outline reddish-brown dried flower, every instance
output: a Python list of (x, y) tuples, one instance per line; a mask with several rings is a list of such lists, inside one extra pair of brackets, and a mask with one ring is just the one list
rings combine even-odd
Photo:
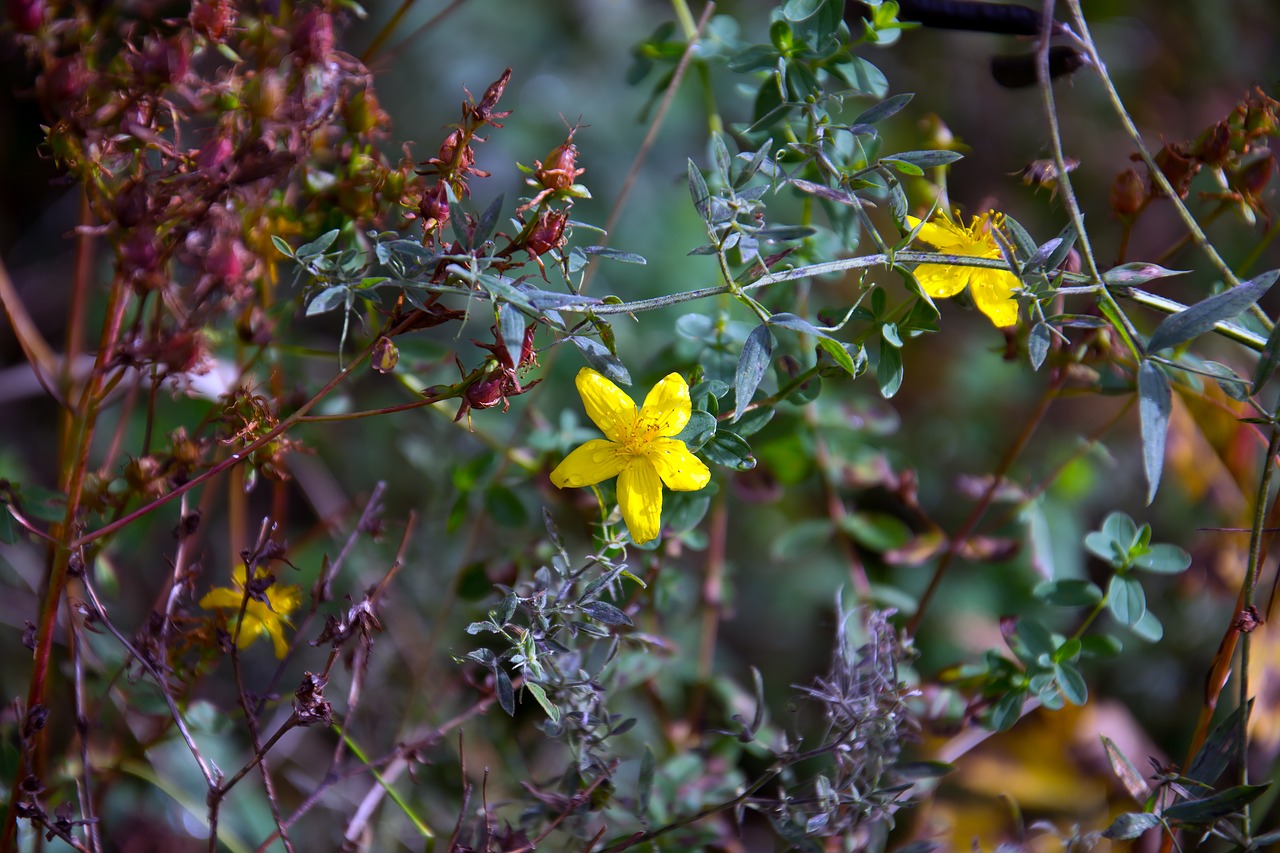
[[(1155, 156), (1155, 161), (1178, 196), (1185, 199), (1189, 192), (1191, 181), (1199, 170), (1201, 164), (1189, 156), (1182, 145), (1166, 143)], [(1153, 183), (1152, 189), (1155, 194), (1158, 190)], [(1134, 155), (1133, 159), (1141, 159)]]
[(194, 30), (204, 36), (215, 42), (222, 42), (235, 20), (237, 10), (233, 0), (197, 0), (193, 4), (189, 19)]
[(1129, 217), (1140, 211), (1148, 199), (1147, 190), (1141, 178), (1135, 169), (1129, 168), (1117, 175), (1111, 187), (1109, 199), (1112, 210), (1120, 217)]

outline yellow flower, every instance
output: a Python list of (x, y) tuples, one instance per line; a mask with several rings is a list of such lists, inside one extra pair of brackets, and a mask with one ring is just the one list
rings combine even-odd
[[(288, 646), (283, 633), (284, 626), (293, 627), (287, 616), (301, 605), (302, 597), (301, 589), (297, 586), (274, 583), (265, 590), (266, 602), (250, 597), (244, 612), (244, 621), (240, 627), (237, 645), (242, 649), (247, 647), (260, 637), (269, 637), (273, 643), (276, 657), (283, 658), (287, 652)], [(232, 620), (238, 616), (245, 598), (246, 570), (241, 564), (233, 571), (233, 587), (215, 587), (200, 600), (199, 606), (206, 610), (225, 609), (232, 611)], [(263, 578), (267, 573), (260, 568), (256, 577)], [(230, 629), (234, 636), (236, 630), (233, 624)]]
[(617, 476), (617, 499), (633, 541), (640, 545), (659, 536), (663, 485), (675, 491), (696, 491), (706, 486), (711, 476), (707, 466), (690, 452), (683, 441), (672, 438), (683, 430), (692, 415), (688, 385), (678, 373), (671, 373), (651, 389), (639, 411), (632, 399), (607, 378), (590, 368), (582, 368), (575, 380), (587, 414), (607, 438), (590, 440), (569, 454), (549, 475), (556, 488), (589, 486)]
[[(968, 286), (976, 306), (998, 327), (1014, 326), (1018, 321), (1018, 304), (1012, 293), (1019, 285), (1018, 278), (1006, 270), (938, 264), (920, 264), (914, 271), (915, 278), (928, 295), (935, 298), (950, 298)], [(919, 224), (918, 239), (933, 246), (945, 254), (995, 259), (1004, 258), (993, 232), (1002, 226), (1003, 215), (990, 211), (973, 218), (969, 227), (954, 223), (944, 216), (933, 222), (923, 222), (915, 217), (907, 216), (908, 225), (914, 229)]]

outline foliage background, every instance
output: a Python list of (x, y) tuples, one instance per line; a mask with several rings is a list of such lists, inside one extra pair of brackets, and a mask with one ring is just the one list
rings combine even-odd
[[(946, 580), (942, 598), (916, 640), (925, 677), (1001, 644), (999, 616), (1029, 608), (1039, 561), (1066, 575), (1103, 576), (1078, 543), (1109, 511), (1123, 510), (1194, 555), (1192, 570), (1147, 589), (1167, 631), (1161, 644), (1128, 643), (1122, 657), (1090, 668), (1091, 705), (1033, 718), (992, 742), (919, 817), (949, 826), (955, 843), (1013, 837), (1005, 794), (1033, 815), (1100, 829), (1118, 791), (1096, 746), (1099, 731), (1119, 740), (1136, 764), (1149, 752), (1180, 760), (1243, 566), (1241, 534), (1208, 534), (1201, 529), (1247, 525), (1248, 489), (1232, 468), (1230, 437), (1214, 448), (1182, 408), (1174, 415), (1165, 484), (1153, 507), (1145, 507), (1136, 413), (1130, 412), (1097, 448), (1073, 460), (1047, 490), (1042, 506), (1047, 540), (1002, 559), (963, 565)], [(567, 537), (585, 541), (571, 498), (497, 460), (504, 447), (558, 448), (564, 416), (584, 422), (571, 380), (582, 363), (574, 351), (545, 354), (540, 390), (456, 424), (452, 402), (380, 418), (302, 427), (296, 434), (314, 453), (292, 455), (283, 538), (306, 589), (380, 481), (387, 529), (380, 543), (360, 538), (339, 589), (356, 597), (383, 575), (409, 510), (419, 518), (380, 618), (384, 629), (364, 685), (367, 710), (348, 732), (376, 752), (469, 706), (476, 693), (449, 656), (472, 648), (463, 629), (494, 605), (491, 583), (509, 583), (548, 556), (538, 541), (542, 505), (553, 506)], [(466, 88), (477, 95), (508, 66), (513, 78), (502, 106), (514, 112), (479, 150), (478, 164), (495, 174), (475, 184), (474, 208), (525, 192), (514, 164), (544, 157), (573, 126), (593, 198), (574, 207), (575, 218), (602, 224), (621, 188), (646, 126), (638, 120), (656, 79), (627, 85), (632, 46), (672, 14), (666, 3), (580, 2), (513, 4), (471, 0), (371, 64), (392, 127), (384, 145), (393, 161), (402, 142), (415, 141), (414, 160), (429, 157)], [(745, 702), (750, 667), (759, 668), (772, 717), (786, 720), (797, 689), (828, 669), (836, 626), (835, 593), (849, 582), (847, 559), (831, 541), (806, 542), (794, 531), (808, 519), (825, 517), (826, 495), (813, 469), (815, 451), (792, 417), (756, 436), (757, 471), (717, 478), (725, 497), (724, 599), (711, 686), (701, 686), (699, 621), (707, 606), (705, 551), (685, 546), (651, 576), (652, 629), (672, 643), (650, 701), (677, 708), (702, 689), (722, 703)], [(884, 485), (859, 486), (860, 476), (881, 468), (918, 471), (920, 503), (944, 530), (956, 530), (971, 505), (963, 478), (991, 471), (1045, 386), (1023, 359), (1002, 359), (1007, 342), (979, 314), (944, 303), (942, 330), (908, 347), (903, 391), (886, 402), (866, 379), (828, 388), (822, 399), (823, 434), (844, 461), (848, 503), (891, 537), (912, 517)], [(949, 178), (950, 199), (969, 210), (1002, 209), (1044, 240), (1066, 221), (1058, 196), (1022, 184), (1015, 173), (1049, 151), (1037, 93), (997, 88), (986, 70), (989, 55), (1019, 49), (1011, 38), (913, 30), (892, 46), (861, 50), (886, 73), (891, 93), (915, 92), (912, 104), (883, 128), (887, 151), (927, 147), (926, 115), (935, 114), (967, 148)], [(1280, 78), (1280, 12), (1273, 3), (1148, 2), (1084, 3), (1111, 75), (1148, 141), (1195, 138), (1259, 83), (1273, 93)], [(686, 80), (614, 232), (613, 247), (645, 256), (648, 265), (602, 264), (591, 292), (635, 299), (718, 283), (712, 260), (685, 254), (702, 241), (702, 226), (688, 199), (684, 161), (708, 165), (707, 91), (727, 126), (744, 120), (751, 107), (736, 78), (721, 71)], [(39, 155), (39, 116), (23, 96), (33, 79), (13, 43), (5, 40), (0, 116), (0, 255), (46, 337), (57, 347), (71, 270), (66, 236), (76, 222), (76, 197)], [(1092, 75), (1081, 72), (1056, 87), (1067, 152), (1082, 162), (1073, 177), (1103, 260), (1116, 253), (1118, 228), (1107, 219), (1109, 185), (1132, 153)], [(20, 351), (6, 326), (0, 335), (0, 478), (49, 486), (56, 480), (52, 403), (31, 388)], [(547, 778), (560, 756), (536, 737), (537, 710), (527, 699), (513, 721), (492, 712), (466, 726), (466, 762), (473, 780), (492, 767), (490, 799), (516, 796), (519, 778)], [(100, 570), (119, 625), (141, 624), (165, 579), (163, 523), (148, 532), (123, 532)], [(194, 825), (165, 795), (192, 783), (185, 754), (148, 756), (163, 784), (121, 784), (102, 815), (117, 830), (181, 839)], [(0, 552), (0, 636), (12, 662), (0, 671), (0, 695), (17, 698), (27, 690), (23, 625), (36, 611), (40, 549), (7, 545)], [(1017, 482), (1038, 483), (1122, 407), (1124, 397), (1061, 400), (1012, 473)], [(676, 320), (690, 309), (676, 307), (617, 324), (618, 351), (643, 390), (681, 359)], [(243, 499), (222, 496), (204, 520), (202, 563), (222, 579), (272, 504), (261, 488)], [(453, 824), (461, 794), (457, 744), (451, 737), (433, 746), (419, 770), (420, 811), (438, 831)], [(433, 381), (452, 381), (452, 350), (490, 325), (483, 319), (402, 344), (401, 361), (432, 365)], [(294, 324), (319, 357), (298, 360), (299, 386), (313, 386), (334, 372), (338, 324), (331, 315)], [(389, 376), (368, 374), (325, 406), (365, 410), (405, 401), (407, 393)], [(1125, 260), (1154, 259), (1182, 235), (1167, 210), (1155, 210), (1136, 229)], [(1249, 229), (1227, 214), (1208, 228), (1227, 259), (1239, 259), (1262, 241), (1267, 222)], [(928, 582), (927, 568), (882, 566), (867, 549), (873, 579), (908, 603)], [(273, 828), (258, 791), (240, 791), (228, 804), (238, 833), (261, 839)], [(766, 38), (769, 3), (721, 3), (748, 42)], [(281, 742), (274, 760), (314, 775), (316, 731)], [(339, 33), (339, 46), (358, 54), (392, 12), (380, 3), (366, 20)], [(160, 432), (200, 418), (202, 404), (178, 398), (163, 404)], [(1208, 277), (1201, 273), (1167, 283), (1161, 292), (1189, 304), (1204, 296)], [(847, 302), (848, 280), (815, 284), (813, 304)], [(382, 817), (381, 837), (412, 837), (406, 821), (392, 811)], [(631, 743), (680, 739), (647, 720)], [(407, 34), (439, 9), (418, 3), (397, 34)], [(250, 678), (263, 678), (275, 667), (269, 656), (248, 656)], [(204, 713), (235, 702), (211, 682)], [(1161, 264), (1204, 269), (1190, 248)], [(1267, 241), (1256, 271), (1280, 266), (1277, 249)], [(726, 302), (691, 309), (751, 320)], [(695, 752), (701, 773), (716, 775), (716, 755)], [(750, 776), (765, 760), (749, 754), (733, 758)], [(1257, 700), (1275, 713), (1272, 675)], [(280, 683), (293, 684), (309, 666), (299, 659)], [(1021, 537), (1015, 521), (992, 534)], [(356, 800), (368, 785), (352, 786), (342, 796)], [(1256, 745), (1272, 757), (1280, 740)], [(351, 803), (333, 802), (334, 821)], [(912, 199), (927, 210), (924, 187)]]

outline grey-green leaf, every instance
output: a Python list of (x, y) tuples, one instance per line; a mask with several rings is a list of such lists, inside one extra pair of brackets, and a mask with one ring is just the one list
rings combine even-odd
[(1270, 288), (1280, 275), (1280, 270), (1272, 270), (1228, 290), (1210, 297), (1166, 318), (1152, 335), (1147, 349), (1152, 352), (1178, 345), (1210, 330), (1216, 323), (1232, 319), (1257, 302)]
[(1028, 353), (1033, 369), (1038, 370), (1043, 364), (1048, 354), (1052, 337), (1051, 327), (1046, 322), (1038, 322), (1033, 328), (1028, 339)]
[(737, 365), (734, 382), (736, 402), (732, 422), (737, 422), (752, 399), (770, 363), (773, 346), (772, 336), (767, 325), (761, 324), (753, 329), (746, 339)]
[(1139, 368), (1138, 377), (1139, 409), (1143, 450), (1144, 469), (1148, 486), (1147, 497), (1148, 505), (1154, 500), (1160, 482), (1164, 459), (1168, 424), (1171, 408), (1171, 392), (1166, 377), (1159, 367), (1152, 362), (1144, 360)]

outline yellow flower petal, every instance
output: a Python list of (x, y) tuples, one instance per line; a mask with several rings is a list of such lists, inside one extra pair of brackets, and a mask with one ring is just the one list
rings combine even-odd
[[(922, 223), (917, 234), (917, 239), (928, 243), (944, 253), (959, 254), (969, 254), (967, 250), (972, 242), (968, 233), (945, 217), (942, 217), (935, 221)], [(906, 216), (907, 222), (912, 230), (922, 221), (912, 216)]]
[(637, 456), (619, 475), (617, 483), (617, 496), (622, 515), (634, 542), (641, 545), (659, 536), (662, 504), (662, 484), (655, 466), (646, 458)]
[(1012, 293), (1018, 285), (1018, 278), (1007, 272), (974, 268), (970, 276), (971, 293), (978, 308), (998, 327), (1002, 328), (1016, 325), (1018, 321), (1018, 304)]
[(211, 590), (199, 600), (199, 607), (207, 610), (227, 608), (239, 609), (244, 599), (244, 594), (242, 590), (237, 591), (226, 587), (219, 587)]
[(690, 452), (684, 442), (668, 438), (657, 438), (651, 443), (647, 456), (667, 488), (677, 491), (695, 491), (705, 487), (710, 480), (710, 471), (704, 463)]
[(557, 488), (589, 486), (619, 475), (626, 464), (629, 458), (619, 453), (619, 444), (603, 439), (595, 439), (587, 442), (570, 453), (550, 474), (551, 481)]
[(638, 429), (650, 435), (667, 437), (676, 435), (684, 429), (691, 416), (691, 403), (688, 385), (682, 376), (673, 372), (665, 377), (650, 390), (639, 413)]
[(635, 421), (637, 413), (634, 401), (614, 383), (592, 368), (584, 368), (579, 371), (575, 381), (587, 414), (600, 430), (612, 441), (622, 441), (630, 431)]
[(948, 266), (939, 264), (921, 264), (912, 272), (921, 287), (931, 298), (948, 298), (962, 291), (968, 283), (968, 268)]

